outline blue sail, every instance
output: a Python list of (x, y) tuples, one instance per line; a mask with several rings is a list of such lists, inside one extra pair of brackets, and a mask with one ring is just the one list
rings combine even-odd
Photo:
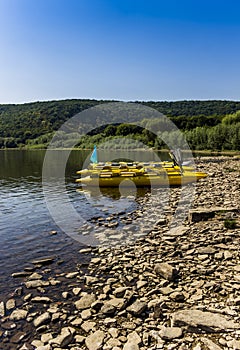
[(90, 160), (92, 163), (98, 163), (97, 151), (97, 147), (95, 146), (94, 145), (94, 149), (91, 155)]

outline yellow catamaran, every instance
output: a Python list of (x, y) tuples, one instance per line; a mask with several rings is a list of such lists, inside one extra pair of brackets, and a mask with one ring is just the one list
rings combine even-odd
[(123, 162), (115, 163), (108, 162), (104, 163), (92, 163), (88, 169), (80, 170), (76, 173), (82, 176), (75, 181), (88, 186), (111, 187), (118, 187), (119, 185), (126, 186), (132, 186), (132, 181), (137, 187), (152, 186), (179, 186), (185, 184), (192, 183), (206, 177), (207, 173), (195, 171), (193, 167), (177, 165), (172, 162), (151, 162), (147, 163), (141, 162), (132, 162), (134, 163)]

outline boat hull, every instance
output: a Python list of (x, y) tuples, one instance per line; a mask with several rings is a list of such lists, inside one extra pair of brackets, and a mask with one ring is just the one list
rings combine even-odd
[(89, 186), (108, 187), (119, 187), (120, 185), (126, 187), (131, 187), (134, 183), (136, 187), (155, 186), (179, 186), (184, 185), (189, 183), (193, 183), (207, 176), (207, 174), (200, 172), (186, 172), (182, 175), (178, 172), (169, 174), (165, 173), (157, 175), (150, 176), (152, 175), (129, 176), (123, 177), (125, 176), (105, 177), (95, 177), (87, 176), (76, 180), (76, 182)]

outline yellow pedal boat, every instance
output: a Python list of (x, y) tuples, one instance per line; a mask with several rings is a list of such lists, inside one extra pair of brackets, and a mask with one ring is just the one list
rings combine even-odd
[(118, 187), (120, 184), (127, 187), (132, 186), (132, 181), (137, 187), (152, 186), (178, 186), (195, 182), (207, 176), (207, 173), (194, 171), (192, 167), (185, 167), (175, 166), (172, 164), (162, 164), (162, 162), (140, 163), (142, 162), (129, 163), (121, 162), (120, 164), (116, 163), (92, 164), (90, 168), (78, 171), (77, 173), (83, 176), (75, 181), (88, 186), (111, 187)]

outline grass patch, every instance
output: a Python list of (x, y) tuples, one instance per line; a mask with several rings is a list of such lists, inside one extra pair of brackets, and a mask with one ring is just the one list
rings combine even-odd
[(237, 227), (236, 220), (234, 219), (225, 219), (224, 222), (224, 227), (228, 229), (235, 229)]

